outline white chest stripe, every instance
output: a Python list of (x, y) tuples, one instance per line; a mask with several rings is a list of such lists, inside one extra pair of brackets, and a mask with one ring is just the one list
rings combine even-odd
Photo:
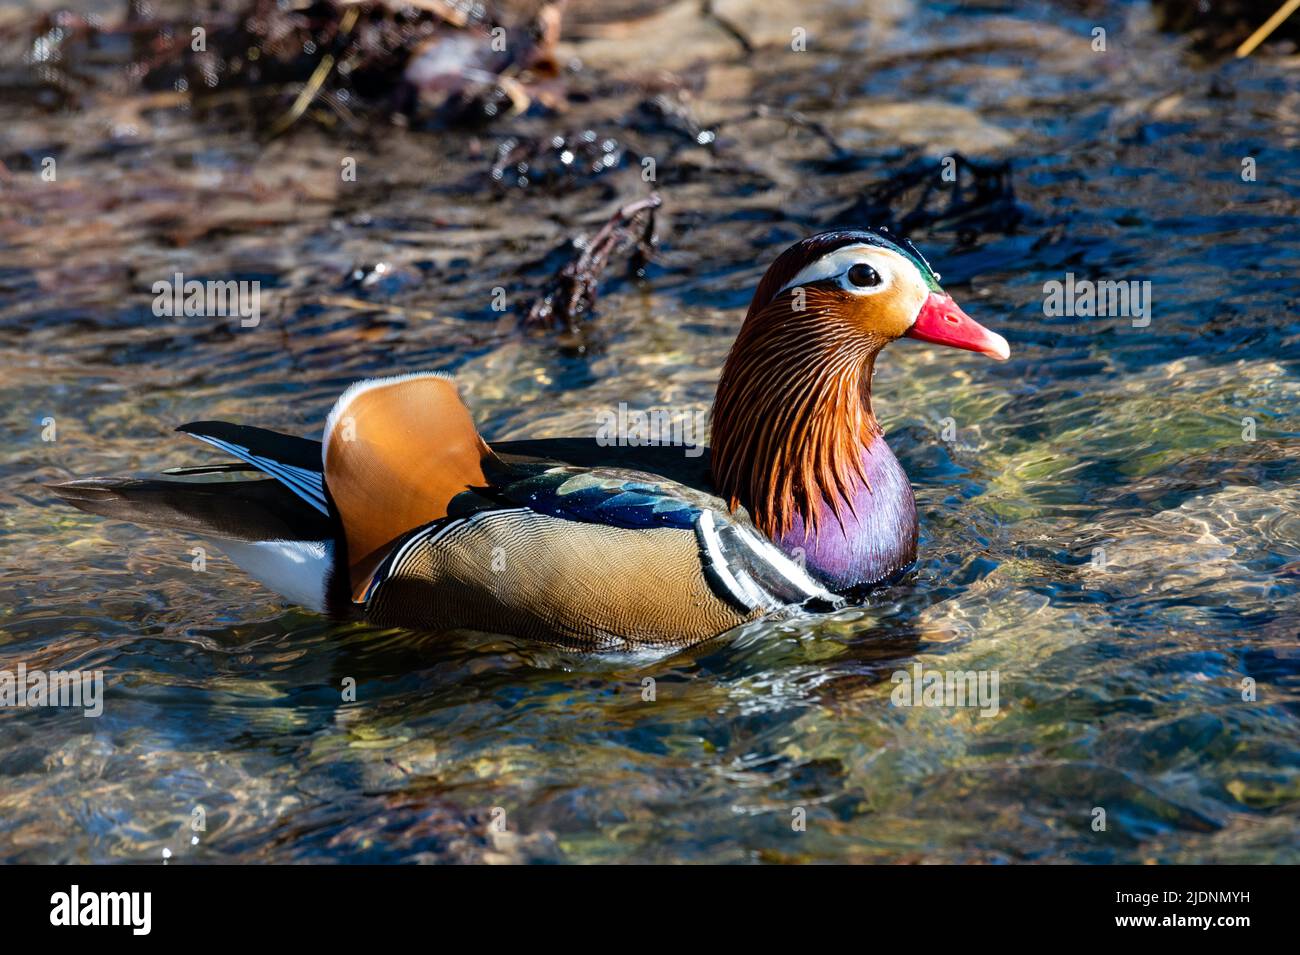
[(726, 587), (733, 597), (744, 607), (750, 610), (766, 605), (762, 597), (750, 583), (743, 585), (736, 577), (729, 566), (723, 553), (716, 526), (713, 511), (704, 509), (697, 520), (697, 529), (704, 546), (710, 567)]
[(789, 558), (776, 546), (759, 538), (757, 534), (747, 528), (738, 527), (739, 536), (757, 557), (764, 561), (783, 578), (799, 590), (806, 594), (807, 598), (836, 602), (838, 598), (819, 584), (798, 564)]
[(774, 545), (761, 538), (751, 529), (724, 519), (706, 509), (697, 520), (697, 535), (702, 547), (706, 568), (739, 604), (747, 609), (763, 608), (766, 612), (816, 599), (837, 606), (842, 600), (823, 587)]

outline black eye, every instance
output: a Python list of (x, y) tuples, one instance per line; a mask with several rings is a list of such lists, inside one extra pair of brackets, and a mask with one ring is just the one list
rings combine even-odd
[(853, 265), (848, 271), (847, 275), (849, 282), (856, 286), (866, 288), (879, 285), (881, 281), (879, 273), (869, 265), (861, 263)]

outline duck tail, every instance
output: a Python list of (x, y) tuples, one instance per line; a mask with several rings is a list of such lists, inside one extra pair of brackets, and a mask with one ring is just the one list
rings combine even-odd
[[(321, 612), (328, 612), (335, 602), (330, 599), (338, 519), (322, 513), (279, 480), (193, 481), (148, 479), (88, 478), (47, 486), (64, 501), (90, 513), (147, 526), (171, 529), (211, 541), (254, 578), (291, 601)], [(190, 469), (180, 469), (182, 473), (195, 473)]]

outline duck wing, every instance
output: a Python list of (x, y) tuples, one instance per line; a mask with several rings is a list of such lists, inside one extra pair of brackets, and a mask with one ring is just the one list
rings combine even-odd
[(649, 473), (618, 469), (519, 463), (493, 468), (491, 487), (476, 497), (479, 506), (417, 528), (398, 543), (376, 570), (363, 597), (368, 618), (385, 625), (421, 626), (436, 618), (441, 625), (510, 633), (588, 650), (683, 646), (702, 641), (753, 619), (800, 605), (835, 606), (840, 601), (747, 524), (731, 519), (714, 496)]
[(771, 609), (810, 601), (833, 602), (837, 599), (809, 576), (803, 568), (755, 530), (744, 515), (729, 514), (721, 498), (698, 488), (647, 472), (612, 468), (586, 468), (563, 465), (539, 469), (521, 479), (493, 488), (499, 496), (532, 511), (571, 521), (631, 530), (670, 528), (693, 532), (702, 572), (721, 594), (744, 610)]

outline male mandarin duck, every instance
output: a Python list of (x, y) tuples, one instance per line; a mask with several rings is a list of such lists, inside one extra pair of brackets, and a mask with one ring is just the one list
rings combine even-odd
[(588, 437), (486, 443), (449, 376), (422, 372), (360, 382), (342, 394), (327, 418), (321, 442), (223, 422), (196, 422), (178, 428), (241, 462), (175, 470), (171, 475), (256, 470), (272, 478), (215, 482), (91, 479), (53, 486), (68, 502), (93, 513), (184, 531), (217, 542), (240, 567), (281, 595), (318, 611), (415, 629), (488, 631), (588, 650), (670, 648), (695, 644), (764, 615), (838, 607), (845, 596), (897, 578), (915, 561), (918, 525), (913, 493), (872, 412), (870, 388), (875, 359), (885, 344), (904, 336), (1008, 358), (1007, 341), (973, 321), (940, 289), (939, 278), (911, 243), (876, 230), (826, 232), (798, 242), (777, 257), (760, 282), (717, 385), (710, 452), (693, 458), (672, 447), (613, 447)]

